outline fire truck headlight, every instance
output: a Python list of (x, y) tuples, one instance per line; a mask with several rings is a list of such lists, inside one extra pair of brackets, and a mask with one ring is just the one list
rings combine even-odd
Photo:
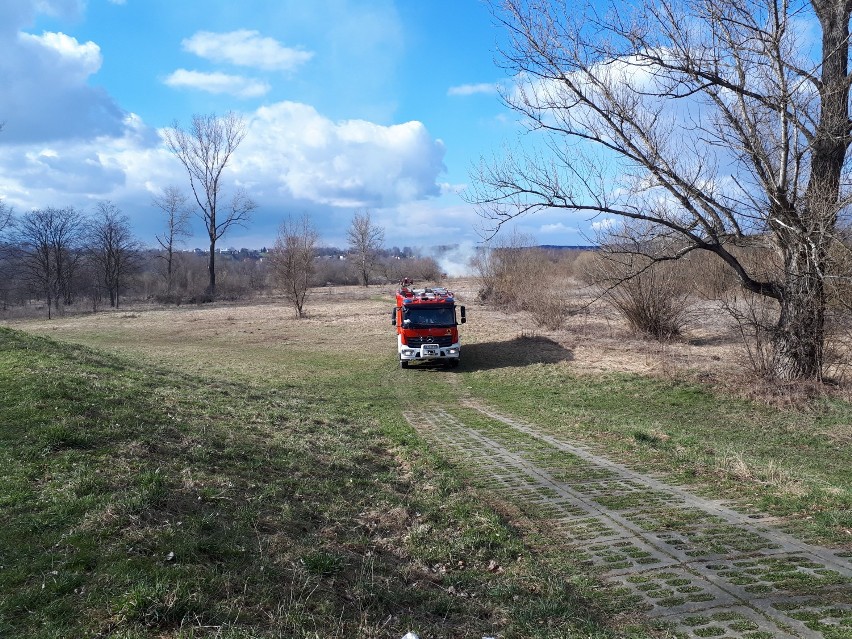
[(413, 356), (416, 352), (416, 351), (408, 349), (404, 349), (403, 348), (402, 353), (404, 356)]
[(455, 348), (452, 348), (447, 350), (450, 355), (457, 355), (459, 352), (459, 350)]

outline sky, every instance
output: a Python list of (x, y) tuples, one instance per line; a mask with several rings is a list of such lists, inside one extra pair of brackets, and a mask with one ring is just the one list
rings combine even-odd
[[(162, 130), (175, 124), (186, 127), (194, 114), (238, 113), (244, 120), (248, 131), (226, 170), (226, 195), (235, 185), (245, 188), (258, 205), (248, 226), (229, 230), (217, 246), (259, 248), (272, 245), (280, 223), (289, 216), (309, 215), (325, 246), (346, 246), (346, 231), (355, 212), (369, 210), (372, 220), (385, 229), (385, 246), (421, 248), (454, 244), (469, 249), (482, 241), (484, 221), (464, 198), (475, 165), (509, 145), (524, 144), (529, 134), (501, 102), (498, 89), (512, 84), (497, 62), (505, 34), (481, 0), (57, 0), (1, 0), (0, 5), (0, 123), (0, 197), (19, 214), (36, 208), (73, 206), (89, 213), (107, 199), (123, 211), (143, 245), (153, 246), (166, 225), (162, 213), (151, 201), (171, 184), (189, 193), (188, 175), (164, 144)], [(516, 227), (542, 244), (586, 245), (590, 220), (556, 211), (523, 218)], [(186, 248), (207, 247), (202, 221), (196, 216)]]

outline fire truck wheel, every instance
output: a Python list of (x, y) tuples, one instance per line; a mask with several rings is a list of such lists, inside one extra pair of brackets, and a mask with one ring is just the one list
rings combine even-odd
[(400, 368), (401, 368), (405, 369), (409, 367), (409, 362), (405, 360), (400, 359)]
[(453, 368), (457, 368), (460, 364), (460, 360), (457, 358), (451, 360), (451, 367)]

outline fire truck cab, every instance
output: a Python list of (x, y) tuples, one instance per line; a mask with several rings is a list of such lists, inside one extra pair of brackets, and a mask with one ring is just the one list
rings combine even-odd
[[(459, 365), (460, 357), (460, 343), (458, 325), (466, 322), (465, 306), (456, 306), (454, 294), (443, 287), (412, 288), (412, 281), (405, 277), (400, 283), (400, 287), (396, 293), (396, 306), (392, 312), (392, 325), (396, 326), (400, 367), (407, 368), (411, 362), (424, 361), (438, 361), (454, 367)], [(456, 316), (456, 308), (459, 308), (460, 322)]]

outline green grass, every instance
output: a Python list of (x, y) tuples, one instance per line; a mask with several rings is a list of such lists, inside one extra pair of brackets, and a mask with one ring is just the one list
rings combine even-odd
[[(414, 629), (423, 637), (661, 637), (645, 625), (624, 626), (637, 605), (636, 595), (600, 583), (547, 530), (535, 525), (537, 513), (500, 502), (461, 468), (440, 457), (403, 420), (401, 410), (438, 405), (559, 477), (589, 476), (589, 465), (455, 402), (463, 392), (568, 440), (586, 442), (638, 469), (664, 473), (712, 496), (736, 499), (746, 508), (786, 516), (793, 531), (807, 540), (850, 546), (852, 465), (833, 429), (852, 422), (850, 406), (827, 401), (799, 412), (775, 410), (712, 394), (699, 387), (629, 375), (573, 376), (550, 364), (477, 369), (473, 358), (455, 372), (418, 367), (400, 372), (391, 348), (376, 355), (376, 343), (387, 343), (388, 325), (359, 324), (357, 332), (331, 322), (280, 322), (257, 339), (246, 331), (265, 326), (258, 320), (214, 319), (193, 311), (193, 331), (168, 333), (166, 325), (109, 316), (66, 323), (63, 336), (95, 348), (71, 345), (0, 328), (0, 637), (112, 636), (117, 637), (399, 637)], [(675, 526), (663, 509), (645, 525)]]
[(843, 402), (821, 401), (801, 410), (779, 410), (715, 394), (698, 386), (625, 374), (598, 376), (571, 375), (554, 367), (536, 365), (520, 368), (474, 371), (464, 377), (470, 393), (511, 414), (530, 420), (551, 434), (596, 445), (638, 469), (664, 473), (673, 481), (699, 484), (708, 494), (738, 500), (745, 508), (789, 518), (789, 529), (810, 541), (849, 546), (852, 527), (852, 462), (848, 448), (831, 435), (836, 427), (840, 433), (852, 420), (852, 407)]
[[(400, 405), (443, 388), (443, 376), (423, 373), (400, 384), (389, 360), (332, 361), (321, 354), (291, 355), (287, 377), (184, 370), (0, 329), (0, 636), (29, 638), (84, 636), (139, 637), (399, 637), (412, 628), (422, 636), (612, 637), (607, 621), (625, 607), (604, 597), (597, 582), (585, 579), (571, 560), (555, 552), (539, 552), (523, 530), (513, 527), (426, 447), (400, 416)], [(317, 358), (328, 365), (314, 376)], [(647, 636), (640, 627), (628, 635)]]

